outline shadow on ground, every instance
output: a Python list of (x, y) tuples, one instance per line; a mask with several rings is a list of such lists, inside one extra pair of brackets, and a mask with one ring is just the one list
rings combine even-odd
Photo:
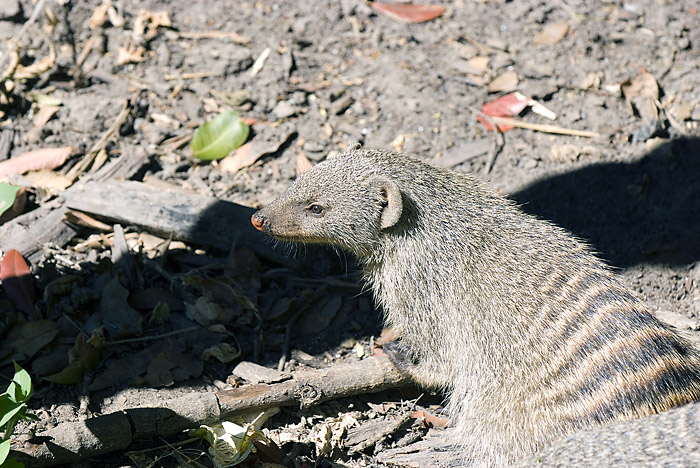
[(597, 252), (615, 267), (626, 268), (642, 263), (690, 264), (700, 259), (700, 138), (689, 138), (671, 141), (657, 148), (638, 161), (627, 164), (614, 163), (598, 164), (538, 181), (511, 196), (525, 211), (541, 218), (550, 220), (588, 241)]

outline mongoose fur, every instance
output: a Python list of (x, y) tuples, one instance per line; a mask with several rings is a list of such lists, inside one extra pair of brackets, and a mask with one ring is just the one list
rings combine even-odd
[(414, 365), (407, 370), (418, 383), (443, 389), (448, 395), (448, 408), (456, 426), (470, 466), (499, 467), (512, 464), (558, 438), (585, 427), (652, 415), (700, 399), (700, 355), (685, 341), (656, 319), (635, 294), (631, 293), (585, 245), (563, 229), (529, 215), (470, 175), (450, 171), (396, 153), (355, 148), (322, 162), (304, 174), (276, 200), (252, 216), (254, 227), (282, 241), (331, 244), (353, 252), (362, 264), (365, 278), (388, 321), (401, 335), (401, 348)]
[(556, 442), (522, 463), (518, 464), (518, 468), (592, 467), (599, 468), (700, 468), (700, 403), (692, 403), (669, 411), (644, 418), (618, 422), (603, 426), (581, 430)]

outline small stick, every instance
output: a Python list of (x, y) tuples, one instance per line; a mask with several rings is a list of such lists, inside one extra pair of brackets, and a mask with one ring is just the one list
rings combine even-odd
[(181, 38), (192, 39), (228, 39), (235, 43), (244, 44), (249, 44), (251, 40), (234, 32), (219, 31), (213, 30), (211, 31), (198, 31), (180, 32), (179, 35)]
[(372, 357), (357, 362), (336, 365), (326, 368), (296, 372), (293, 379), (277, 383), (248, 385), (237, 388), (215, 392), (193, 393), (174, 399), (149, 403), (137, 408), (127, 408), (81, 421), (63, 422), (54, 427), (38, 433), (36, 441), (11, 451), (11, 455), (25, 464), (37, 468), (83, 461), (88, 458), (112, 452), (124, 452), (135, 440), (168, 436), (192, 428), (251, 411), (258, 412), (272, 407), (291, 406), (307, 408), (325, 401), (360, 394), (373, 393), (407, 384), (407, 377), (400, 373), (386, 357)]
[(599, 133), (595, 132), (572, 129), (565, 128), (553, 125), (529, 123), (510, 118), (490, 116), (491, 120), (498, 125), (509, 125), (515, 127), (533, 130), (548, 133), (583, 137), (594, 138), (598, 138), (602, 136)]
[(142, 342), (149, 341), (158, 340), (179, 334), (184, 333), (200, 330), (203, 328), (200, 326), (191, 326), (193, 327), (182, 328), (184, 329), (175, 330), (165, 333), (157, 335), (140, 337), (136, 338), (124, 339), (115, 341), (105, 342), (103, 346), (115, 345), (129, 343)]
[(164, 78), (167, 80), (188, 79), (195, 79), (220, 76), (223, 74), (220, 72), (191, 72), (187, 73), (183, 73), (179, 75), (171, 74), (165, 76)]
[(16, 46), (16, 42), (25, 34), (28, 29), (37, 19), (40, 13), (44, 6), (46, 0), (39, 0), (35, 5), (31, 15), (20, 30), (8, 41), (7, 46), (6, 54), (0, 57), (0, 70), (4, 64), (7, 57), (11, 55), (14, 50)]
[(105, 149), (107, 145), (115, 135), (118, 135), (118, 131), (121, 126), (126, 120), (131, 111), (132, 101), (135, 101), (136, 94), (131, 99), (127, 99), (124, 104), (122, 111), (118, 115), (107, 130), (103, 133), (90, 150), (83, 157), (78, 163), (69, 170), (67, 176), (74, 181), (78, 179), (93, 162), (101, 150)]

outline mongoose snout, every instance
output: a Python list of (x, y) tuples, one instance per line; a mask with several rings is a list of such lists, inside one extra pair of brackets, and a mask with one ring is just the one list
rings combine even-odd
[(264, 232), (264, 226), (266, 221), (264, 217), (259, 213), (261, 212), (257, 212), (251, 216), (251, 222), (255, 229), (256, 229), (261, 232)]
[(300, 176), (279, 198), (252, 217), (254, 227), (280, 240), (333, 244), (355, 253), (387, 322), (401, 335), (397, 356), (418, 383), (447, 391), (448, 408), (459, 435), (456, 441), (473, 467), (507, 466), (562, 436), (586, 427), (647, 416), (700, 399), (700, 356), (696, 350), (654, 316), (639, 297), (621, 282), (587, 245), (559, 227), (521, 212), (514, 204), (471, 175), (451, 171), (396, 153), (354, 148), (322, 162)]

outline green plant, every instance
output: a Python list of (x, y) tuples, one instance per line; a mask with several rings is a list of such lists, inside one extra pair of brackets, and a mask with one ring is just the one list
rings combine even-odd
[(32, 386), (30, 374), (15, 362), (15, 374), (10, 384), (5, 392), (0, 395), (0, 430), (4, 430), (4, 435), (0, 444), (0, 468), (9, 468), (22, 467), (24, 465), (12, 459), (7, 460), (10, 450), (11, 440), (10, 440), (17, 422), (21, 420), (30, 420), (34, 421), (39, 420), (34, 415), (27, 413), (27, 407), (26, 403), (32, 395)]

